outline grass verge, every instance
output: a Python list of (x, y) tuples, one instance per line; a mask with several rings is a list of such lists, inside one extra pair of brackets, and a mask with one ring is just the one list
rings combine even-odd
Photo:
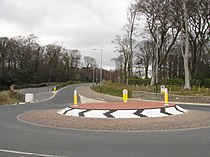
[[(103, 84), (101, 87), (101, 93), (108, 94), (108, 95), (112, 95), (122, 97), (123, 93), (122, 94), (123, 89), (127, 89), (128, 91), (128, 97), (131, 97), (132, 90), (130, 87), (129, 89), (127, 85), (115, 84)], [(91, 87), (91, 89), (97, 92), (100, 92), (100, 86), (93, 86), (95, 87)]]
[[(107, 94), (110, 95), (118, 96), (122, 96), (122, 93), (123, 89), (127, 89), (128, 91), (128, 97), (132, 98), (132, 91), (142, 91), (153, 92), (155, 91), (155, 87), (150, 86), (134, 85), (127, 85), (115, 83), (106, 83), (101, 86), (101, 93)], [(172, 94), (178, 95), (193, 96), (210, 96), (210, 89), (206, 88), (196, 88), (194, 87), (190, 90), (184, 90), (179, 88), (181, 87), (173, 86), (166, 86), (166, 88), (168, 88), (169, 93)], [(95, 87), (91, 87), (91, 89), (97, 92), (100, 92), (100, 86), (93, 86)], [(160, 94), (160, 89), (159, 92)]]
[(1, 91), (0, 94), (0, 105), (7, 104), (15, 104), (13, 103), (21, 102), (16, 98), (12, 97), (10, 91)]

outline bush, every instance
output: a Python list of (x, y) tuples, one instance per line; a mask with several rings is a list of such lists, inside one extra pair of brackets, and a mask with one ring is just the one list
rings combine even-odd
[(208, 88), (210, 88), (210, 78), (209, 78), (205, 80), (204, 79), (203, 86), (204, 86)]
[(74, 84), (76, 83), (73, 81), (66, 81), (68, 82), (61, 83), (61, 87), (63, 87)]
[(128, 84), (141, 85), (146, 85), (144, 86), (150, 85), (150, 79), (145, 79), (133, 78), (129, 78), (128, 83)]
[(20, 100), (12, 96), (11, 92), (9, 91), (3, 91), (1, 92), (0, 93), (0, 105), (5, 104), (11, 104), (15, 103), (20, 102)]
[[(165, 85), (171, 87), (178, 86), (179, 88), (183, 87), (185, 83), (184, 80), (180, 79), (168, 79), (164, 80), (161, 80), (159, 81), (159, 85)], [(205, 79), (205, 78), (201, 79), (191, 79), (190, 81), (190, 85), (195, 88), (201, 87), (210, 88), (210, 78)], [(146, 86), (150, 85), (150, 83), (151, 79), (145, 79), (133, 78), (129, 78), (128, 83), (131, 85), (142, 85)]]
[(192, 86), (199, 87), (203, 87), (203, 86), (207, 88), (210, 88), (210, 78), (206, 78), (208, 79), (204, 79), (196, 80), (198, 79), (193, 79), (190, 81), (191, 85)]

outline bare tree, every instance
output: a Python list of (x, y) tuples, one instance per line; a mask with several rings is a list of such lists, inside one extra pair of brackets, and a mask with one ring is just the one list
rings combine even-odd
[(115, 74), (117, 73), (118, 82), (121, 82), (119, 81), (123, 79), (123, 56), (121, 55), (116, 58), (112, 58), (112, 61), (116, 62), (115, 63), (115, 64), (116, 70), (115, 68), (116, 73)]
[(96, 63), (97, 65), (96, 60), (96, 59), (92, 57), (88, 56), (85, 56), (84, 59), (84, 64), (86, 68), (92, 67), (90, 68), (96, 67)]
[(4, 80), (5, 74), (5, 66), (8, 55), (9, 49), (8, 50), (9, 46), (9, 38), (5, 37), (1, 37), (0, 40), (0, 64), (1, 64), (0, 68), (1, 72), (0, 74), (2, 75), (0, 75)]
[(210, 25), (209, 21), (210, 13), (210, 4), (209, 6), (210, 1), (208, 0), (196, 0), (192, 1), (188, 1), (187, 9), (189, 13), (188, 14), (188, 18), (189, 38), (191, 60), (191, 64), (190, 66), (191, 68), (191, 72), (190, 72), (192, 77), (196, 77), (198, 74), (199, 70), (201, 70), (200, 62), (201, 62), (205, 52), (205, 48), (207, 45), (209, 41), (210, 31), (209, 32)]
[(119, 55), (122, 62), (123, 68), (123, 74), (124, 78), (123, 79), (124, 83), (126, 83), (128, 78), (128, 69), (127, 69), (129, 62), (129, 41), (128, 43), (129, 39), (126, 36), (123, 38), (120, 36), (118, 34), (112, 43), (113, 43), (117, 46), (115, 47), (116, 49), (115, 51), (119, 53), (121, 55)]
[(46, 46), (46, 50), (45, 48), (46, 53), (45, 56), (49, 74), (48, 76), (49, 78), (48, 77), (48, 82), (55, 81), (57, 81), (58, 67), (61, 56), (62, 46), (57, 44), (49, 44), (47, 45)]
[[(157, 52), (158, 60), (158, 68), (162, 67), (161, 66), (164, 62), (174, 45), (178, 36), (180, 29), (177, 25), (174, 24), (174, 15), (172, 14), (176, 14), (176, 12), (173, 12), (173, 8), (172, 8), (170, 0), (139, 0), (137, 4), (139, 12), (145, 16), (147, 17), (147, 22), (149, 31), (154, 41), (154, 42), (158, 44), (158, 48)], [(153, 68), (151, 83), (151, 85), (154, 85), (156, 76), (155, 70)]]
[(156, 62), (154, 61), (155, 59), (154, 55), (155, 49), (155, 47), (154, 42), (147, 40), (146, 41), (142, 41), (142, 42), (138, 44), (138, 50), (136, 52), (136, 61), (135, 63), (140, 69), (142, 65), (144, 69), (144, 75), (147, 80), (150, 77), (148, 76), (149, 72), (149, 68), (150, 64)]
[(184, 38), (185, 44), (185, 51), (182, 50), (182, 54), (184, 59), (184, 66), (185, 78), (185, 82), (184, 89), (191, 89), (190, 84), (190, 79), (189, 64), (189, 38), (188, 23), (188, 16), (186, 4), (186, 0), (184, 0), (182, 1), (183, 5), (182, 4), (184, 15), (183, 14), (184, 23), (184, 27), (185, 37), (183, 37), (183, 30), (182, 33), (182, 38)]
[(132, 77), (133, 75), (133, 66), (134, 50), (133, 45), (135, 40), (133, 38), (134, 34), (138, 27), (139, 23), (140, 16), (139, 18), (138, 14), (138, 10), (135, 4), (131, 3), (128, 8), (127, 13), (127, 23), (124, 27), (124, 29), (126, 32), (127, 37), (128, 39), (129, 45), (128, 49), (129, 48), (127, 52), (128, 54), (128, 63), (127, 67), (128, 71), (128, 77)]
[(95, 58), (89, 56), (85, 56), (83, 59), (84, 59), (85, 73), (84, 71), (85, 75), (85, 79), (86, 77), (85, 81), (89, 81), (92, 80), (94, 83), (95, 74), (94, 72), (97, 66), (97, 63)]

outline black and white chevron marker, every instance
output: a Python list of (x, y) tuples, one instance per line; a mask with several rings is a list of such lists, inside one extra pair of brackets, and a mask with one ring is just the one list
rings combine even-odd
[(152, 117), (163, 117), (173, 115), (179, 115), (187, 112), (186, 110), (177, 105), (173, 106), (165, 107), (161, 108), (147, 109), (129, 110), (105, 110), (87, 109), (80, 109), (68, 107), (64, 109), (57, 112), (57, 113), (62, 115), (79, 117), (96, 118), (133, 118)]

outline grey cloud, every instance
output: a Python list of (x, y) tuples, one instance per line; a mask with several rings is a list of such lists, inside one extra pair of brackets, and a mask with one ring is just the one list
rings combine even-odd
[[(43, 9), (39, 9), (39, 11), (36, 10), (41, 7), (35, 2), (34, 0), (32, 4), (29, 0), (26, 4), (19, 3), (23, 1), (7, 0), (3, 0), (2, 2), (1, 0), (0, 12), (0, 16), (2, 20), (4, 20), (3, 19), (9, 23), (13, 23), (19, 25), (21, 25), (26, 28), (29, 27), (35, 27), (41, 23), (44, 15), (46, 14), (46, 11)], [(29, 3), (30, 3), (30, 5), (26, 5)]]
[[(1, 35), (1, 31), (7, 32), (15, 36), (25, 34), (25, 35), (33, 33), (39, 37), (42, 42), (48, 43), (55, 41), (60, 41), (64, 42), (64, 46), (71, 48), (75, 48), (81, 51), (83, 51), (86, 56), (89, 52), (91, 56), (96, 54), (92, 52), (92, 47), (98, 47), (103, 48), (106, 53), (104, 54), (105, 58), (104, 64), (108, 66), (114, 63), (108, 60), (113, 57), (114, 57), (113, 50), (114, 45), (111, 44), (111, 40), (113, 40), (116, 35), (122, 33), (121, 29), (125, 23), (126, 17), (126, 10), (130, 0), (61, 0), (1, 0), (0, 11), (0, 25), (4, 23), (4, 30), (0, 30), (0, 37)], [(10, 29), (6, 29), (7, 25)], [(10, 30), (14, 27), (13, 31)]]

